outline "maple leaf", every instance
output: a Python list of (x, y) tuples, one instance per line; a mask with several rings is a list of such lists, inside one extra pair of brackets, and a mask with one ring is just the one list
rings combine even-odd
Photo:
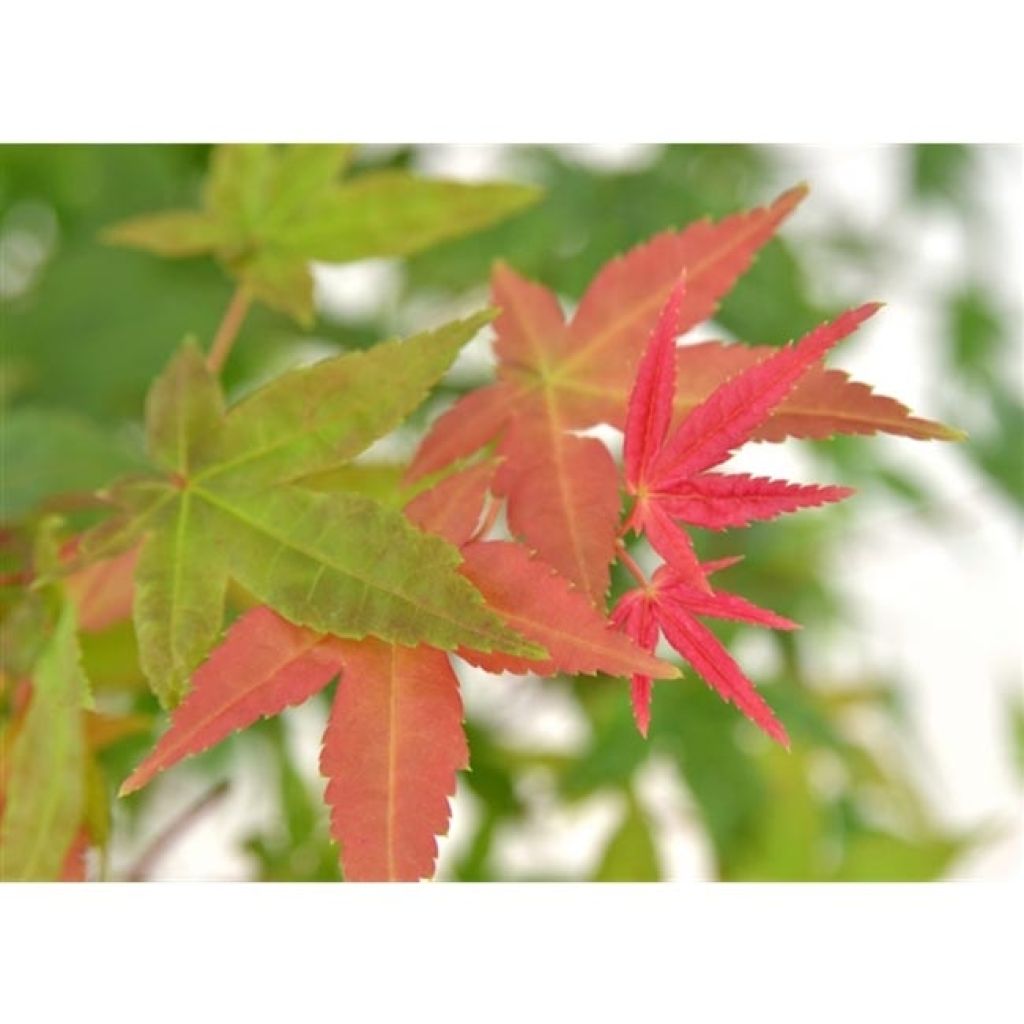
[(506, 541), (477, 541), (461, 548), (464, 561), (461, 570), (503, 620), (526, 637), (547, 648), (549, 657), (540, 661), (498, 652), (480, 652), (460, 647), (458, 653), (473, 664), (493, 672), (508, 671), (546, 676), (562, 672), (573, 674), (601, 672), (617, 676), (640, 671), (659, 678), (672, 678), (677, 674), (671, 666), (646, 655), (632, 643), (621, 644), (622, 635), (616, 632), (581, 591), (522, 545)]
[[(707, 472), (728, 459), (735, 450), (751, 438), (804, 377), (838, 341), (847, 336), (880, 307), (869, 303), (809, 332), (803, 339), (749, 365), (719, 385), (673, 427), (678, 351), (675, 340), (678, 312), (685, 301), (687, 282), (679, 280), (660, 313), (639, 366), (626, 417), (624, 452), (626, 487), (636, 500), (623, 528), (643, 533), (665, 561), (650, 583), (625, 595), (614, 610), (613, 621), (639, 644), (652, 652), (661, 634), (707, 682), (776, 740), (787, 742), (784, 730), (735, 662), (697, 616), (711, 616), (779, 629), (794, 629), (797, 625), (740, 597), (713, 590), (707, 577), (723, 565), (702, 566), (681, 523), (723, 529), (848, 497), (850, 489), (793, 484), (761, 478)], [(645, 736), (650, 722), (651, 679), (643, 673), (633, 673), (631, 684), (634, 718)]]
[(848, 488), (804, 486), (760, 478), (708, 473), (748, 440), (792, 390), (800, 379), (825, 353), (879, 308), (877, 304), (867, 304), (809, 332), (802, 340), (752, 364), (719, 386), (671, 431), (677, 355), (675, 326), (687, 286), (680, 280), (665, 304), (640, 364), (627, 415), (624, 449), (627, 490), (637, 498), (626, 525), (647, 535), (654, 549), (699, 589), (707, 588), (689, 537), (674, 524), (678, 521), (721, 529), (840, 499), (852, 493)]
[[(326, 799), (331, 808), (331, 833), (339, 844), (345, 877), (351, 880), (413, 880), (431, 876), (437, 853), (436, 836), (446, 832), (457, 772), (469, 764), (458, 684), (446, 653), (430, 645), (402, 646), (370, 638), (349, 641), (296, 626), (264, 606), (243, 615), (195, 674), (187, 697), (172, 713), (170, 727), (121, 788), (122, 796), (136, 790), (185, 757), (204, 750), (257, 720), (305, 700), (341, 674), (321, 752), (321, 771), (328, 779)], [(461, 546), (460, 573), (477, 588), (500, 619), (547, 653), (544, 658), (496, 654), (460, 646), (459, 656), (491, 671), (645, 673), (662, 678), (676, 677), (679, 671), (635, 645), (600, 614), (580, 591), (518, 543), (473, 540), (498, 463), (493, 459), (457, 471), (408, 503), (405, 514), (422, 528), (433, 530)]]
[(228, 631), (226, 637), (196, 672), (187, 698), (172, 712), (170, 725), (152, 751), (124, 782), (119, 793), (125, 795), (143, 787), (156, 775), (186, 757), (209, 748), (236, 731), (303, 701), (325, 686), (339, 673), (341, 665), (337, 643), (313, 631), (290, 623), (265, 607), (257, 607), (243, 614)]
[(419, 402), (490, 313), (486, 312), (400, 342), (392, 342), (286, 373), (225, 412), (217, 384), (195, 347), (186, 344), (154, 385), (146, 404), (150, 456), (164, 475), (125, 481), (109, 490), (120, 514), (81, 539), (83, 557), (110, 557), (142, 541), (134, 582), (134, 615), (141, 665), (155, 692), (167, 706), (179, 701), (188, 677), (219, 637), (228, 576), (293, 622), (326, 633), (355, 637), (371, 634), (399, 643), (427, 642), (444, 650), (463, 645), (527, 655), (541, 652), (509, 631), (458, 571), (458, 551), (442, 539), (414, 529), (400, 511), (346, 491), (317, 492), (300, 485), (303, 477), (347, 461), (397, 424)]
[[(796, 629), (797, 625), (771, 611), (757, 607), (739, 596), (720, 591), (707, 592), (692, 585), (688, 579), (667, 565), (660, 568), (645, 588), (629, 590), (620, 599), (613, 613), (613, 621), (640, 646), (653, 652), (661, 634), (701, 677), (727, 701), (734, 704), (771, 737), (788, 746), (788, 738), (784, 728), (740, 668), (710, 630), (698, 620), (697, 616), (731, 620), (778, 629)], [(649, 676), (634, 674), (631, 681), (633, 712), (639, 731), (646, 737), (650, 722), (651, 682)], [(705, 565), (702, 570), (707, 574), (716, 567)]]
[(310, 261), (345, 262), (378, 256), (410, 254), (489, 225), (533, 203), (539, 196), (538, 189), (518, 184), (466, 183), (423, 179), (400, 170), (367, 172), (346, 182), (338, 181), (352, 159), (351, 145), (230, 145), (215, 148), (200, 210), (175, 210), (134, 218), (109, 228), (103, 236), (110, 243), (138, 248), (169, 258), (211, 254), (259, 300), (307, 325), (313, 320), (313, 284)]
[[(624, 428), (638, 364), (657, 317), (682, 274), (688, 286), (679, 299), (674, 333), (679, 335), (713, 313), (718, 302), (807, 191), (802, 186), (785, 193), (771, 205), (713, 223), (704, 220), (677, 232), (664, 232), (607, 264), (592, 282), (568, 324), (554, 294), (499, 263), (492, 276), (492, 295), (502, 314), (495, 323), (499, 381), (460, 399), (432, 425), (409, 470), (408, 480), (416, 481), (496, 441), (504, 460), (496, 490), (505, 498), (509, 528), (598, 603), (602, 603), (615, 548), (617, 513), (613, 464), (597, 442), (573, 433), (602, 422)], [(877, 395), (839, 371), (812, 371), (757, 430), (755, 439), (779, 440), (786, 436), (815, 437), (881, 431), (913, 437), (953, 439), (963, 435), (939, 424), (913, 417), (897, 401)], [(677, 420), (707, 399), (717, 386), (775, 351), (769, 348), (707, 343), (680, 349), (680, 377), (674, 393), (673, 418)], [(661, 519), (653, 528), (665, 545), (684, 545)]]
[(320, 761), (322, 774), (329, 779), (324, 797), (331, 808), (331, 831), (342, 849), (345, 878), (354, 881), (412, 881), (432, 876), (437, 853), (436, 836), (447, 832), (450, 815), (449, 798), (455, 794), (457, 772), (468, 766), (469, 754), (462, 726), (463, 713), (458, 680), (445, 653), (428, 647), (407, 648), (370, 639), (342, 642), (345, 670), (327, 724)]
[[(912, 415), (906, 406), (894, 399), (875, 393), (870, 386), (853, 380), (842, 370), (818, 365), (811, 368), (771, 415), (754, 433), (753, 440), (777, 442), (790, 438), (823, 440), (836, 435), (867, 435), (883, 433), (919, 440), (963, 441), (966, 435), (958, 429)], [(721, 383), (778, 351), (774, 346), (729, 344), (708, 341), (677, 348), (678, 378), (674, 411), (676, 420), (683, 418)]]
[(598, 604), (603, 605), (615, 543), (619, 510), (617, 475), (613, 460), (600, 442), (571, 433), (608, 419), (607, 389), (632, 377), (650, 328), (679, 273), (685, 270), (692, 284), (677, 326), (681, 330), (705, 318), (804, 193), (800, 188), (782, 196), (772, 206), (727, 218), (715, 225), (704, 220), (679, 232), (666, 232), (607, 265), (588, 288), (571, 323), (566, 324), (556, 297), (545, 288), (522, 279), (504, 264), (496, 267), (492, 279), (493, 299), (503, 312), (496, 322), (499, 383), (462, 400), (438, 420), (423, 443), (409, 472), (413, 480), (473, 451), (500, 435), (499, 451), (504, 458), (496, 487), (505, 498), (509, 528)]

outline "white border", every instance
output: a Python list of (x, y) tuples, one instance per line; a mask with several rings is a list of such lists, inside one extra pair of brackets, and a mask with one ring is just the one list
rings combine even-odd
[(1019, 141), (1021, 132), (1016, 96), (1021, 92), (1019, 33), (1005, 0), (975, 0), (971, 5), (919, 5), (868, 0), (840, 6), (809, 2), (670, 4), (660, 0), (633, 0), (628, 4), (564, 4), (523, 0), (507, 5), (446, 1), (362, 4), (300, 0), (271, 4), (188, 0), (150, 4), (97, 0), (87, 4), (37, 0), (4, 7), (0, 137), (7, 141), (196, 141), (352, 139), (359, 141), (815, 141)]

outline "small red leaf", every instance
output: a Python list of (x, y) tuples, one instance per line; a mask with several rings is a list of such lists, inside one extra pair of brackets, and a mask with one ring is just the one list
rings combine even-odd
[(695, 526), (718, 530), (749, 525), (753, 521), (768, 520), (783, 514), (844, 499), (854, 493), (850, 488), (835, 486), (803, 485), (742, 474), (709, 474), (696, 475), (674, 486), (671, 491), (657, 495), (658, 504), (673, 518)]
[(690, 613), (695, 615), (742, 622), (757, 626), (788, 631), (800, 628), (798, 624), (774, 612), (760, 607), (737, 595), (717, 590), (710, 593), (697, 589), (678, 577), (668, 567), (664, 567), (655, 575), (654, 582), (658, 586), (659, 600), (675, 603)]
[(658, 623), (668, 642), (691, 664), (698, 674), (726, 700), (734, 704), (749, 718), (771, 737), (788, 747), (789, 741), (785, 729), (777, 720), (770, 708), (715, 636), (675, 601), (658, 600), (655, 610)]
[(462, 725), (463, 711), (456, 677), (445, 653), (429, 647), (403, 647), (368, 638), (357, 642), (339, 641), (345, 665), (324, 737), (320, 772), (329, 779), (325, 796), (331, 810), (331, 833), (339, 843), (345, 878), (351, 881), (413, 881), (432, 876), (437, 855), (436, 836), (447, 832), (450, 815), (449, 799), (455, 792), (457, 771), (468, 766), (468, 751)]
[[(635, 590), (626, 593), (620, 600), (612, 616), (613, 623), (635, 642), (640, 648), (653, 653), (657, 643), (659, 632), (651, 601), (640, 591)], [(646, 738), (649, 731), (652, 695), (652, 680), (649, 675), (634, 673), (631, 677), (631, 702), (635, 721), (640, 734)]]

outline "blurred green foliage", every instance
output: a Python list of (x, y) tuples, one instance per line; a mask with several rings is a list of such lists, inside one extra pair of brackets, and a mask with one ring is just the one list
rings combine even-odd
[[(920, 880), (944, 876), (978, 838), (942, 827), (912, 772), (913, 728), (898, 700), (900, 686), (883, 672), (857, 679), (815, 679), (808, 670), (803, 637), (784, 634), (765, 638), (775, 669), (759, 682), (793, 735), (792, 753), (775, 748), (697, 680), (657, 685), (650, 741), (636, 735), (622, 680), (547, 683), (575, 702), (587, 730), (580, 750), (553, 753), (517, 739), (480, 717), (467, 722), (473, 769), (462, 778), (476, 808), (472, 829), (450, 862), (449, 877), (475, 882), (503, 877), (495, 850), (505, 834), (530, 823), (536, 778), (567, 808), (601, 795), (615, 797), (620, 815), (586, 877), (601, 880), (652, 880), (662, 877), (667, 860), (642, 782), (650, 765), (668, 766), (684, 794), (686, 822), (704, 835), (715, 877), (731, 880)], [(5, 544), (16, 543), (22, 521), (67, 503), (67, 492), (88, 492), (138, 463), (142, 397), (153, 378), (186, 333), (209, 342), (232, 290), (217, 266), (203, 259), (170, 262), (98, 244), (100, 229), (134, 214), (196, 203), (207, 154), (202, 146), (0, 146), (0, 386)], [(788, 184), (779, 151), (761, 146), (653, 146), (640, 165), (627, 170), (599, 171), (552, 147), (514, 147), (507, 150), (505, 176), (542, 186), (543, 202), (497, 226), (412, 257), (403, 264), (401, 303), (456, 303), (485, 288), (490, 265), (499, 256), (574, 303), (604, 261), (658, 231), (765, 202)], [(984, 284), (984, 268), (965, 261), (963, 280), (938, 300), (938, 357), (949, 375), (943, 407), (926, 410), (968, 430), (973, 440), (959, 451), (1018, 508), (1024, 500), (1020, 447), (1024, 418), (1012, 375), (1017, 311), (1004, 309)], [(897, 254), (887, 239), (865, 238), (838, 223), (802, 247), (784, 237), (771, 242), (715, 318), (725, 330), (746, 341), (783, 343), (860, 296), (815, 278), (815, 253), (838, 252), (882, 278)], [(279, 811), (273, 823), (242, 839), (256, 879), (335, 880), (338, 868), (317, 783), (296, 760), (284, 726), (275, 719), (193, 760), (183, 770), (213, 782), (239, 770), (241, 747), (259, 748)], [(840, 539), (857, 512), (841, 507), (744, 531), (744, 561), (728, 572), (729, 587), (798, 620), (820, 644), (846, 612), (828, 577)], [(138, 835), (165, 780), (119, 803), (109, 824), (101, 808), (161, 728), (154, 700), (141, 685), (130, 627), (83, 637), (83, 658), (100, 706), (152, 722), (99, 749), (88, 791), (98, 833), (111, 829), (114, 843)], [(228, 386), (240, 390), (315, 341), (328, 348), (364, 346), (392, 333), (394, 309), (340, 321), (321, 317), (310, 337), (277, 313), (254, 310), (228, 370)], [(979, 151), (966, 146), (915, 146), (901, 152), (905, 204), (952, 215), (969, 232), (983, 231), (974, 185)], [(810, 449), (840, 477), (869, 492), (883, 488), (922, 515), (931, 505), (928, 486), (882, 459), (869, 440), (851, 438)], [(412, 146), (361, 152), (354, 169), (410, 166), (418, 156)], [(367, 466), (353, 485), (385, 497), (396, 486), (395, 468)], [(735, 544), (713, 534), (699, 539), (707, 558), (735, 553)], [(1024, 765), (1024, 716), (1019, 701), (1007, 714)], [(854, 726), (868, 715), (890, 742), (867, 743)], [(723, 628), (721, 635), (731, 644), (741, 633)], [(450, 383), (445, 399), (470, 385)], [(4, 690), (0, 720), (11, 696)]]

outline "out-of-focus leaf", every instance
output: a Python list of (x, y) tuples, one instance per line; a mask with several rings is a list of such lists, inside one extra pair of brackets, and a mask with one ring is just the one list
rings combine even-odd
[(89, 685), (82, 671), (76, 638), (74, 608), (65, 601), (54, 631), (35, 666), (29, 707), (11, 751), (0, 840), (0, 878), (7, 880), (44, 881), (59, 878), (66, 853), (80, 827), (85, 805), (85, 744), (82, 712)]
[(652, 882), (661, 880), (661, 872), (656, 848), (649, 821), (636, 799), (631, 796), (627, 802), (626, 811), (621, 823), (614, 831), (602, 855), (593, 880), (600, 882)]
[(104, 232), (107, 242), (139, 248), (164, 256), (187, 256), (210, 251), (259, 300), (309, 326), (314, 314), (310, 261), (344, 262), (382, 255), (404, 255), (491, 224), (536, 201), (539, 192), (530, 186), (508, 184), (472, 184), (419, 179), (401, 171), (370, 172), (341, 185), (335, 180), (351, 156), (349, 146), (273, 147), (262, 145), (219, 146), (213, 157), (202, 212), (172, 211), (139, 217), (115, 225)]
[(982, 384), (990, 383), (998, 373), (995, 360), (1006, 339), (1006, 326), (992, 297), (982, 285), (968, 285), (954, 292), (947, 300), (946, 314), (950, 339), (952, 360), (956, 368)]
[(1009, 702), (1009, 712), (1012, 748), (1015, 765), (1019, 777), (1024, 783), (1024, 699), (1018, 695)]
[(281, 811), (280, 824), (268, 834), (252, 835), (246, 842), (246, 847), (258, 862), (260, 881), (336, 881), (340, 879), (339, 861), (327, 829), (327, 819), (318, 800), (314, 799), (309, 785), (297, 770), (290, 753), (280, 718), (265, 720), (261, 731), (268, 737), (277, 774), (278, 798)]
[(913, 194), (919, 200), (927, 202), (943, 202), (966, 208), (970, 203), (969, 178), (975, 160), (971, 145), (943, 143), (939, 144), (917, 144), (909, 147), (910, 165), (910, 183)]
[[(560, 788), (564, 796), (570, 800), (588, 796), (602, 788), (626, 788), (635, 771), (648, 755), (649, 747), (636, 730), (629, 709), (619, 698), (614, 689), (606, 688), (603, 692), (595, 693), (585, 700), (584, 706), (591, 718), (593, 733), (585, 748), (569, 762), (560, 779)], [(657, 684), (658, 694), (683, 684), (680, 679)]]
[(49, 638), (53, 627), (53, 610), (44, 594), (33, 590), (27, 590), (21, 593), (0, 624), (0, 667), (15, 678), (23, 678), (28, 676)]
[(848, 847), (842, 862), (831, 880), (840, 881), (884, 882), (889, 881), (909, 882), (930, 881), (942, 877), (967, 846), (962, 838), (938, 836), (912, 840), (881, 832), (867, 832), (855, 838)]
[(421, 179), (400, 171), (383, 171), (360, 176), (323, 199), (306, 219), (283, 226), (277, 242), (283, 250), (326, 262), (341, 262), (387, 255), (404, 255), (422, 250), (442, 240), (463, 235), (489, 225), (533, 204), (541, 196), (538, 188), (512, 184), (475, 184)]
[(30, 513), (46, 498), (70, 492), (90, 492), (110, 482), (114, 477), (137, 470), (145, 465), (137, 446), (122, 434), (104, 428), (76, 414), (56, 409), (24, 407), (5, 411), (3, 429), (0, 433), (0, 458), (4, 482), (0, 492), (0, 521), (8, 522)]
[(822, 822), (817, 800), (810, 788), (808, 766), (801, 754), (773, 749), (761, 759), (769, 789), (752, 833), (732, 851), (733, 859), (722, 874), (725, 879), (737, 881), (786, 881), (819, 880), (824, 877), (821, 842)]
[(727, 875), (751, 838), (768, 793), (755, 757), (736, 741), (736, 730), (752, 728), (736, 718), (734, 711), (696, 679), (660, 684), (655, 693), (651, 737), (652, 745), (668, 754), (678, 765), (684, 782), (695, 800), (698, 812), (711, 837), (719, 873)]

